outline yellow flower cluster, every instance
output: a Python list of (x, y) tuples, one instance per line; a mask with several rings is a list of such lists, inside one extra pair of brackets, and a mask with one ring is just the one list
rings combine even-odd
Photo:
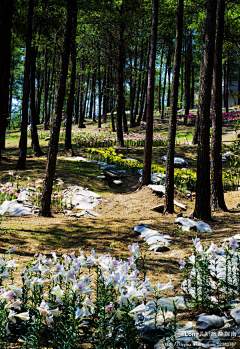
[[(115, 164), (117, 168), (123, 168), (128, 170), (132, 172), (136, 172), (143, 167), (143, 164), (137, 161), (132, 161), (125, 159), (123, 154), (118, 154), (114, 148), (111, 147), (106, 149), (98, 148), (88, 148), (87, 151), (90, 155), (90, 157), (96, 158), (100, 161), (104, 161), (110, 164)], [(187, 170), (183, 170), (175, 168), (174, 170), (175, 184), (178, 186), (183, 187), (194, 188), (196, 180), (196, 172), (189, 169)], [(166, 172), (166, 168), (164, 166), (160, 166), (153, 164), (152, 167), (152, 173), (160, 173), (164, 174)]]

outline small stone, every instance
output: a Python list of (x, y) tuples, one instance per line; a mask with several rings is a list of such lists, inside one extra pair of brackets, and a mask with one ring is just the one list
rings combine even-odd
[(157, 252), (162, 253), (170, 251), (170, 248), (166, 246), (162, 245), (155, 245), (157, 246), (151, 245), (149, 249), (150, 250), (154, 250), (155, 254)]
[(45, 140), (45, 141), (49, 141), (50, 139), (50, 137), (46, 137)]
[(174, 201), (174, 205), (175, 205), (179, 207), (185, 211), (187, 209), (186, 206), (180, 203), (175, 200)]
[(88, 160), (86, 158), (79, 156), (78, 157), (70, 158), (66, 158), (63, 160), (72, 161), (77, 161), (88, 162)]
[(163, 185), (154, 185), (151, 184), (147, 186), (154, 191), (162, 194), (163, 196), (165, 193), (165, 186)]
[(121, 185), (122, 183), (122, 181), (120, 180), (114, 180), (113, 183), (117, 185)]
[(202, 315), (201, 317), (200, 315), (196, 323), (197, 330), (198, 329), (205, 330), (209, 329), (222, 328), (220, 327), (224, 326), (224, 318), (216, 315)]
[(237, 324), (240, 324), (240, 305), (238, 305), (238, 306), (231, 310), (230, 314), (234, 320), (235, 320)]
[(150, 210), (154, 210), (162, 213), (164, 210), (164, 204), (160, 204), (160, 205), (155, 206), (151, 208), (150, 209)]

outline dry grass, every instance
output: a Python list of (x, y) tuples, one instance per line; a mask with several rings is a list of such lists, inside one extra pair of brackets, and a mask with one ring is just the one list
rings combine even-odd
[[(158, 282), (167, 282), (171, 278), (175, 287), (175, 294), (180, 293), (179, 285), (181, 278), (178, 261), (191, 253), (192, 245), (192, 239), (197, 233), (188, 233), (180, 231), (174, 224), (175, 215), (165, 215), (149, 209), (163, 202), (164, 200), (147, 188), (136, 191), (139, 185), (137, 175), (130, 175), (123, 178), (123, 183), (121, 187), (114, 186), (111, 181), (106, 182), (96, 179), (101, 170), (97, 166), (92, 164), (61, 161), (63, 155), (63, 145), (60, 143), (59, 159), (57, 165), (56, 178), (60, 177), (65, 181), (65, 186), (72, 185), (80, 185), (100, 193), (103, 198), (102, 203), (95, 210), (102, 215), (98, 218), (93, 219), (87, 218), (68, 218), (57, 212), (53, 212), (53, 218), (44, 218), (36, 216), (8, 217), (2, 223), (0, 239), (0, 253), (4, 253), (8, 249), (16, 245), (18, 249), (16, 257), (21, 266), (34, 257), (36, 253), (50, 254), (53, 250), (59, 254), (76, 251), (80, 248), (89, 253), (93, 247), (97, 253), (108, 253), (125, 258), (129, 255), (128, 245), (138, 241), (142, 250), (146, 251), (144, 244), (133, 230), (134, 225), (144, 223), (161, 233), (168, 234), (174, 238), (169, 252), (155, 254), (147, 251), (147, 259), (148, 275), (154, 284)], [(240, 201), (240, 192), (226, 192), (225, 197), (230, 213), (213, 213), (214, 221), (210, 222), (213, 233), (197, 234), (206, 245), (212, 241), (218, 243), (224, 238), (239, 233), (240, 229), (240, 211), (237, 211), (237, 205)], [(6, 158), (1, 162), (1, 180), (5, 182), (8, 178), (8, 170), (14, 170), (17, 160), (17, 138), (8, 138), (7, 149), (3, 154)], [(46, 155), (40, 158), (34, 158), (29, 150), (27, 161), (27, 169), (19, 172), (23, 182), (28, 175), (33, 181), (44, 176)], [(181, 143), (176, 150), (178, 156), (183, 156), (189, 163), (191, 168), (196, 167), (196, 147)], [(176, 193), (176, 200), (188, 206), (185, 215), (189, 215), (193, 212), (194, 204), (190, 199)], [(141, 159), (143, 154), (143, 149), (130, 148), (120, 150), (129, 156)], [(153, 162), (160, 164), (161, 156), (166, 154), (166, 147), (161, 147), (153, 149)], [(79, 150), (76, 145), (74, 148), (76, 155), (83, 155), (85, 150)], [(42, 150), (47, 151), (46, 141), (41, 140)], [(114, 246), (110, 249), (110, 244), (114, 242)], [(89, 130), (96, 126), (90, 125)]]

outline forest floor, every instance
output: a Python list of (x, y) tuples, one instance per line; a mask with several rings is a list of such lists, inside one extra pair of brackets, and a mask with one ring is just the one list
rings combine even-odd
[[(34, 215), (16, 217), (10, 216), (1, 222), (0, 243), (0, 254), (16, 245), (15, 261), (20, 265), (20, 271), (24, 264), (33, 258), (35, 254), (41, 253), (49, 255), (53, 250), (58, 254), (76, 252), (80, 247), (85, 253), (89, 253), (93, 247), (97, 254), (110, 254), (124, 259), (130, 255), (128, 246), (134, 242), (138, 242), (142, 251), (147, 253), (147, 275), (154, 285), (158, 282), (165, 283), (171, 279), (175, 287), (174, 294), (180, 294), (181, 274), (178, 262), (192, 253), (192, 239), (196, 236), (196, 232), (184, 232), (178, 229), (174, 221), (180, 209), (176, 206), (176, 213), (172, 215), (165, 215), (150, 209), (155, 206), (163, 203), (163, 199), (146, 186), (139, 190), (138, 174), (127, 175), (122, 180), (123, 184), (119, 188), (110, 181), (102, 181), (96, 177), (102, 172), (97, 165), (70, 161), (64, 161), (63, 144), (60, 144), (56, 174), (56, 178), (60, 177), (64, 182), (64, 187), (71, 185), (79, 185), (99, 193), (102, 197), (101, 203), (95, 209), (101, 216), (96, 218), (85, 218), (67, 217), (59, 212), (53, 212), (52, 218), (44, 218)], [(213, 220), (208, 222), (214, 232), (210, 233), (198, 233), (197, 235), (206, 246), (212, 242), (220, 244), (223, 238), (230, 237), (240, 232), (240, 211), (237, 207), (240, 202), (240, 191), (225, 192), (225, 200), (230, 212), (217, 212), (212, 215)], [(133, 229), (135, 225), (143, 223), (163, 234), (169, 234), (172, 238), (171, 249), (167, 252), (154, 254), (146, 249), (143, 241)], [(10, 133), (7, 143), (7, 148), (3, 153), (4, 158), (1, 164), (1, 181), (6, 182), (9, 171), (14, 170), (18, 157), (18, 137), (13, 138)], [(23, 181), (27, 175), (33, 181), (39, 178), (44, 178), (46, 155), (39, 158), (34, 158), (29, 149), (25, 171), (17, 171)], [(196, 168), (197, 149), (183, 136), (182, 141), (176, 148), (176, 154), (187, 160), (191, 169)], [(194, 211), (194, 197), (188, 197), (182, 193), (176, 191), (175, 199), (188, 207), (183, 216), (189, 216)], [(131, 148), (121, 148), (119, 151), (131, 157), (141, 160), (143, 155), (143, 148)], [(160, 164), (161, 157), (166, 154), (166, 147), (153, 148), (153, 162)], [(224, 140), (231, 141), (235, 138), (234, 130), (224, 133)], [(85, 156), (84, 149), (80, 149), (74, 144), (75, 155)], [(47, 153), (47, 143), (43, 138), (41, 142), (42, 149)], [(162, 129), (164, 125), (155, 125), (156, 128)], [(188, 128), (187, 132), (193, 133), (193, 128)], [(89, 129), (93, 128), (89, 124)]]

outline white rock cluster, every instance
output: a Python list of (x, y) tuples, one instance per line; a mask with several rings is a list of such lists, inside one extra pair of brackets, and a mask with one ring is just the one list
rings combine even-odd
[(206, 232), (212, 232), (212, 230), (210, 226), (208, 224), (201, 221), (195, 221), (188, 218), (180, 217), (179, 217), (175, 219), (175, 223), (177, 223), (180, 230), (181, 229), (184, 231), (189, 231)]
[(148, 228), (147, 225), (141, 224), (142, 225), (137, 225), (134, 227), (134, 231), (138, 232), (142, 238), (146, 241), (149, 246), (149, 250), (151, 250), (155, 252), (164, 252), (170, 250), (169, 246), (171, 241), (171, 237), (168, 235), (163, 235), (159, 233), (155, 230)]

